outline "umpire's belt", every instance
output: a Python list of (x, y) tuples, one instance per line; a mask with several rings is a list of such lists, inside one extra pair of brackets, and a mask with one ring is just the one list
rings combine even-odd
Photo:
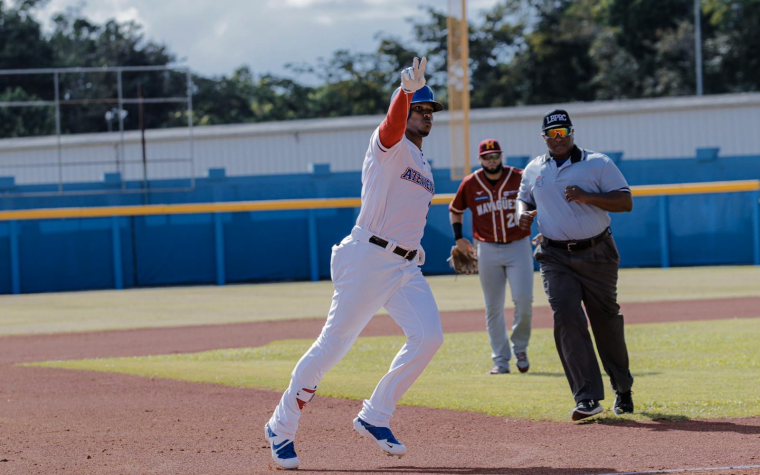
[[(397, 246), (393, 248), (392, 252), (406, 259), (411, 261), (416, 257), (417, 253), (417, 249), (413, 250), (407, 250)], [(373, 235), (367, 240), (371, 243), (386, 249), (389, 243), (385, 240), (377, 236)]]
[(562, 241), (552, 240), (544, 237), (543, 242), (549, 246), (570, 251), (581, 251), (593, 247), (597, 244), (607, 239), (611, 234), (611, 230), (609, 227), (600, 234), (589, 239), (572, 241)]

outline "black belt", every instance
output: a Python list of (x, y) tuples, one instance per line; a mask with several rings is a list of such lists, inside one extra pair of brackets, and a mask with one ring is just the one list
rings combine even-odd
[(593, 247), (597, 244), (607, 239), (611, 234), (611, 230), (609, 227), (600, 234), (589, 239), (573, 241), (558, 241), (549, 239), (544, 237), (543, 242), (552, 247), (563, 249), (569, 251), (581, 251)]
[[(408, 260), (412, 260), (416, 257), (418, 250), (407, 250), (400, 247), (395, 247), (392, 252)], [(387, 248), (389, 242), (375, 235), (369, 238), (369, 242), (383, 248)]]

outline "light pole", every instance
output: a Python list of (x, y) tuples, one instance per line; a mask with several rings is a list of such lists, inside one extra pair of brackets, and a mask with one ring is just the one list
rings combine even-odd
[(107, 123), (108, 132), (112, 132), (112, 122), (118, 119), (120, 114), (122, 119), (122, 120), (126, 118), (129, 113), (123, 109), (113, 108), (110, 110), (105, 112), (104, 116)]
[(112, 121), (114, 117), (114, 114), (110, 111), (106, 111), (105, 115), (105, 119), (107, 123), (108, 133), (112, 132)]
[[(128, 113), (125, 109), (112, 108), (111, 110), (105, 112), (104, 116), (107, 123), (108, 133), (112, 132), (112, 124), (114, 120), (118, 120), (120, 116), (122, 121), (127, 117)], [(115, 142), (115, 156), (116, 170), (119, 171), (119, 142)]]

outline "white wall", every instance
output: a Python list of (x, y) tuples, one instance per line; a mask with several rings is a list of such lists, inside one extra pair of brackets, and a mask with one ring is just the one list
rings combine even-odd
[[(555, 107), (567, 109), (574, 123), (577, 143), (582, 147), (604, 152), (623, 151), (625, 159), (670, 158), (694, 157), (697, 147), (719, 147), (721, 156), (744, 155), (760, 155), (760, 142), (751, 138), (753, 126), (760, 123), (760, 93), (568, 104), (471, 110), (471, 148), (473, 156), (479, 141), (486, 138), (497, 138), (508, 156), (534, 156), (544, 152), (545, 147), (540, 137), (541, 121), (544, 113)], [(149, 179), (199, 177), (206, 176), (209, 168), (225, 167), (229, 176), (293, 173), (307, 172), (309, 163), (329, 163), (333, 171), (360, 170), (371, 132), (382, 121), (382, 116), (357, 117), (198, 127), (194, 128), (192, 147), (187, 128), (146, 131)], [(142, 180), (141, 148), (139, 132), (124, 133), (124, 158), (128, 163), (117, 166), (121, 139), (119, 133), (106, 133), (65, 136), (61, 138), (62, 182), (100, 181), (106, 172), (123, 171), (128, 180)], [(15, 176), (17, 184), (55, 183), (59, 180), (57, 137), (37, 138), (0, 140), (0, 176)], [(436, 115), (433, 131), (424, 143), (424, 154), (433, 161), (436, 169), (450, 165), (448, 115), (443, 112)], [(156, 163), (156, 160), (175, 160), (168, 163)]]

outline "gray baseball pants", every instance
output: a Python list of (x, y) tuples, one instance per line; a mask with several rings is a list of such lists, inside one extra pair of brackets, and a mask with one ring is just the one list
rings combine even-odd
[(557, 350), (576, 402), (586, 399), (604, 400), (604, 390), (600, 370), (589, 331), (586, 316), (591, 325), (601, 361), (615, 391), (626, 392), (631, 389), (633, 378), (629, 370), (629, 360), (624, 334), (624, 322), (617, 300), (617, 282), (620, 257), (614, 241), (611, 236), (590, 249), (574, 252), (541, 244), (536, 250), (534, 256), (539, 263), (546, 293), (554, 314), (554, 333)]
[[(531, 334), (533, 291), (533, 267), (532, 252), (529, 237), (505, 244), (501, 243), (478, 242), (478, 264), (481, 286), (483, 290), (486, 313), (486, 324), (492, 351), (492, 358), (496, 366), (508, 368), (512, 350), (516, 352), (526, 352)], [(506, 287), (507, 282), (509, 283), (514, 309), (511, 343), (511, 347), (506, 325), (505, 309)]]

